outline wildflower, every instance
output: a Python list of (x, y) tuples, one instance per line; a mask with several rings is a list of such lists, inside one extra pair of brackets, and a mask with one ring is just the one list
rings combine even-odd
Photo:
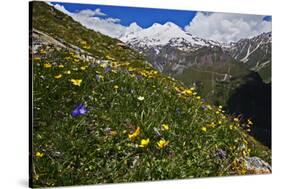
[(82, 79), (71, 79), (72, 84), (78, 86), (80, 86), (82, 81)]
[(216, 114), (219, 114), (221, 112), (217, 111), (216, 110)]
[(142, 80), (143, 77), (141, 75), (137, 75), (135, 76), (137, 80)]
[(52, 64), (46, 63), (44, 64), (44, 68), (51, 68), (52, 66)]
[(184, 91), (184, 94), (191, 95), (193, 94), (192, 90), (187, 89), (187, 90)]
[(218, 124), (222, 124), (222, 121), (218, 121)]
[(231, 131), (233, 129), (233, 125), (230, 125), (229, 128)]
[(42, 49), (40, 51), (41, 54), (46, 54), (46, 51)]
[(44, 156), (44, 153), (38, 152), (36, 152), (35, 156), (40, 158)]
[(64, 73), (68, 74), (71, 74), (71, 71), (69, 70)]
[(205, 131), (206, 133), (207, 129), (206, 127), (202, 127), (201, 129), (204, 133)]
[(247, 119), (248, 125), (253, 125), (253, 122), (249, 119)]
[(196, 99), (200, 100), (202, 98), (199, 96), (197, 96)]
[(243, 144), (244, 142), (247, 146), (248, 142), (247, 140), (243, 139)]
[(209, 127), (215, 128), (216, 125), (213, 121), (212, 123), (207, 125)]
[(141, 145), (140, 143), (139, 147), (143, 147), (143, 148), (147, 146), (149, 144), (150, 140), (149, 138), (147, 139), (142, 139), (141, 141)]
[(34, 61), (40, 61), (42, 59), (39, 57), (34, 57)]
[(157, 142), (157, 146), (161, 149), (168, 145), (169, 143), (169, 141), (164, 140), (166, 139), (161, 139), (161, 140)]
[(114, 85), (114, 89), (116, 90), (120, 87), (118, 85)]
[(217, 156), (221, 159), (225, 159), (227, 155), (226, 153), (227, 152), (221, 149), (218, 149), (216, 152), (216, 156)]
[(60, 74), (53, 77), (56, 79), (58, 79), (62, 77), (62, 74)]
[(78, 117), (77, 116), (86, 114), (88, 111), (85, 106), (86, 105), (83, 105), (82, 103), (80, 104), (74, 108), (74, 109), (71, 114), (73, 118), (74, 117)]
[(116, 136), (117, 135), (117, 131), (110, 131), (110, 135), (112, 136)]
[(140, 133), (140, 127), (136, 127), (138, 128), (131, 134), (128, 134), (129, 139), (133, 139), (137, 137)]
[(169, 125), (167, 124), (162, 124), (162, 128), (165, 130), (168, 130), (169, 129)]
[(212, 109), (211, 105), (207, 105), (207, 107), (209, 110), (213, 110)]
[(203, 105), (200, 107), (205, 111), (208, 109), (207, 106)]
[(139, 96), (137, 99), (140, 101), (143, 101), (144, 99), (144, 97), (143, 96)]
[(86, 66), (84, 66), (80, 67), (81, 70), (85, 70), (86, 68)]
[(57, 67), (61, 68), (64, 68), (64, 65), (61, 64)]
[(95, 76), (95, 77), (98, 82), (100, 81), (100, 77), (97, 73)]
[(219, 109), (222, 109), (222, 106), (220, 104)]
[(105, 69), (104, 73), (106, 74), (107, 73), (111, 71), (111, 67), (107, 66)]
[(196, 89), (193, 87), (191, 87), (190, 90), (193, 91)]
[(236, 122), (239, 122), (239, 119), (237, 118), (232, 119)]

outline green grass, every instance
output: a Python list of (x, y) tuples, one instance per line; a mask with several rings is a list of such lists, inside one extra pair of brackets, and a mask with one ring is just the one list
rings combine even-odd
[[(243, 77), (249, 73), (243, 66), (236, 62), (235, 63), (231, 63), (224, 65), (215, 64), (210, 66), (203, 65), (199, 67), (195, 66), (185, 70), (182, 74), (174, 75), (175, 78), (183, 82), (187, 86), (191, 86), (196, 82), (196, 87), (200, 95), (207, 99), (212, 103), (224, 106), (226, 105), (227, 101), (234, 91), (241, 85), (247, 81), (243, 81)], [(232, 77), (230, 80), (223, 81), (225, 76), (225, 72)]]
[[(126, 69), (132, 68), (131, 64), (122, 68), (117, 68), (110, 72), (105, 74), (104, 69), (98, 65), (91, 65), (87, 62), (74, 63), (72, 58), (68, 61), (69, 52), (47, 52), (48, 57), (34, 60), (34, 114), (33, 147), (34, 154), (33, 161), (33, 172), (34, 186), (52, 186), (120, 182), (168, 179), (212, 176), (240, 174), (227, 168), (232, 162), (243, 155), (243, 151), (250, 149), (247, 145), (241, 149), (241, 144), (249, 137), (238, 127), (238, 123), (234, 123), (216, 107), (210, 106), (212, 109), (205, 110), (201, 107), (209, 105), (193, 95), (183, 95), (177, 91), (175, 87), (185, 90), (171, 79), (157, 73), (139, 80), (135, 76), (145, 72), (141, 68), (129, 73)], [(85, 115), (74, 118), (70, 115), (75, 106), (80, 103), (85, 104), (89, 112)], [(134, 140), (129, 139), (128, 134), (133, 132), (138, 127), (140, 127), (140, 135)], [(158, 149), (157, 142), (162, 138), (169, 141), (168, 145), (162, 149)], [(227, 152), (227, 158), (223, 159), (218, 158), (216, 152), (219, 148)], [(141, 139), (150, 139), (149, 145), (145, 148), (138, 147)], [(263, 151), (263, 157), (269, 157), (269, 151), (256, 145), (254, 150)], [(82, 79), (81, 86), (76, 86), (71, 83), (70, 79)], [(169, 130), (162, 130), (161, 124), (169, 124)], [(96, 75), (104, 76), (104, 80), (97, 81)], [(44, 68), (45, 63), (53, 64), (51, 68)], [(35, 157), (37, 152), (44, 153), (43, 157)], [(61, 78), (55, 80), (54, 76), (62, 74)], [(212, 122), (216, 123), (214, 128), (209, 126)], [(138, 100), (139, 96), (145, 97), (143, 101)], [(202, 131), (202, 127), (207, 127), (207, 132)], [(230, 129), (230, 125), (236, 125), (235, 129)], [(84, 66), (89, 66), (84, 70), (80, 70)], [(71, 74), (64, 74), (70, 69)], [(65, 66), (59, 69), (60, 64)]]
[[(43, 46), (33, 55), (33, 126), (32, 173), (33, 187), (61, 186), (106, 183), (110, 183), (203, 177), (247, 174), (243, 166), (235, 164), (236, 160), (245, 156), (257, 156), (271, 163), (271, 151), (261, 145), (240, 128), (241, 123), (234, 121), (232, 116), (223, 114), (223, 110), (204, 101), (192, 90), (184, 87), (177, 81), (159, 73), (146, 63), (141, 56), (129, 49), (116, 51), (116, 40), (100, 35), (97, 41), (104, 38), (106, 47), (112, 46), (112, 49), (106, 50), (102, 45), (98, 54), (94, 49), (100, 47), (93, 43), (87, 42), (90, 47), (89, 53), (98, 59), (106, 60), (110, 56), (114, 60), (109, 60), (110, 72), (105, 73), (105, 68), (96, 63), (91, 63), (79, 58), (69, 50)], [(47, 15), (44, 11), (51, 9), (45, 4), (35, 2), (35, 7), (42, 12), (35, 14), (36, 23), (42, 23), (45, 18), (36, 16)], [(58, 25), (54, 24), (52, 30), (35, 24), (35, 29), (42, 29), (51, 36), (55, 37), (59, 35), (60, 31), (55, 29), (64, 22), (55, 21)], [(80, 103), (84, 104), (88, 110), (87, 114), (76, 117), (70, 116), (73, 109)], [(74, 43), (81, 37), (80, 33), (67, 37), (70, 31), (66, 31), (65, 36), (60, 36), (70, 43)], [(97, 33), (78, 26), (77, 31), (87, 30), (94, 41)], [(68, 28), (76, 24), (67, 17), (64, 28)], [(162, 139), (170, 142), (161, 149), (157, 143)], [(128, 136), (140, 127), (140, 132), (133, 140)], [(82, 79), (81, 86), (74, 85), (70, 79)], [(148, 145), (144, 147), (139, 146), (142, 139), (150, 139)], [(216, 153), (220, 150), (226, 151), (226, 157), (220, 158)], [(169, 128), (164, 130), (161, 124), (168, 124)], [(125, 56), (127, 52), (131, 55), (122, 59), (119, 55)], [(49, 24), (51, 25), (54, 18), (50, 17)]]

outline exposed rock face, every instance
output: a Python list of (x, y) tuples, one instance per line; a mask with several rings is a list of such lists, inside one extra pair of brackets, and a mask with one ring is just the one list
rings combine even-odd
[(272, 169), (270, 165), (269, 164), (258, 157), (247, 157), (242, 160), (245, 162), (247, 173), (252, 174), (268, 174), (272, 172)]

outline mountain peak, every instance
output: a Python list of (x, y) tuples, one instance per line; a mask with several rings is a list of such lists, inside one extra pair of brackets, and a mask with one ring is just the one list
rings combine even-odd
[(171, 27), (175, 27), (180, 28), (179, 26), (172, 22), (166, 22), (163, 26)]
[(132, 22), (129, 26), (128, 28), (140, 29), (144, 29), (143, 28), (139, 26), (136, 22)]

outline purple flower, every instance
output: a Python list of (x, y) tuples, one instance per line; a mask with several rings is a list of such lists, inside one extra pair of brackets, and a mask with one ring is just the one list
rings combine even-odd
[(216, 156), (217, 156), (221, 159), (225, 159), (227, 155), (227, 154), (224, 150), (220, 149), (219, 148), (216, 152)]
[(135, 76), (137, 80), (142, 80), (142, 76), (141, 75), (137, 75)]
[(201, 106), (204, 111), (206, 111), (208, 108), (204, 105)]
[(71, 114), (73, 118), (74, 117), (75, 117), (86, 114), (88, 111), (85, 106), (86, 105), (80, 104), (79, 105), (75, 107)]
[(107, 66), (105, 69), (104, 73), (106, 74), (107, 73), (111, 71), (111, 67)]

